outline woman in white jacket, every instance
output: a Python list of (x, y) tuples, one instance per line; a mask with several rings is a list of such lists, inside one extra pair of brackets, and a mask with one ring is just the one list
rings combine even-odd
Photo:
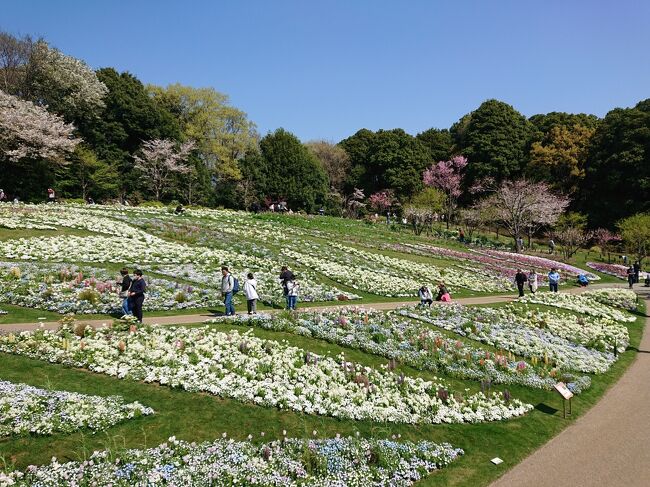
[(259, 297), (256, 289), (257, 283), (252, 273), (248, 273), (247, 278), (243, 286), (243, 290), (247, 299), (247, 307), (249, 315), (256, 314), (256, 302)]

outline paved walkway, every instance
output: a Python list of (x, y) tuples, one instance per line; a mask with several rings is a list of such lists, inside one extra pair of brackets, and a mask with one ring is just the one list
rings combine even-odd
[(509, 487), (513, 486), (540, 487), (572, 486), (643, 487), (650, 486), (650, 449), (648, 445), (650, 432), (650, 288), (638, 287), (637, 292), (646, 299), (646, 328), (635, 360), (620, 380), (608, 390), (601, 400), (582, 417), (495, 482), (491, 487)]
[[(144, 317), (144, 323), (152, 325), (169, 325), (202, 323), (209, 319), (221, 316), (208, 313), (194, 314), (148, 317)], [(31, 322), (8, 324), (0, 324), (0, 333), (10, 333), (38, 328), (49, 329), (57, 329), (59, 325), (58, 321), (43, 322)], [(512, 301), (516, 299), (516, 295), (512, 293), (507, 295), (483, 296), (457, 299), (453, 301), (465, 305), (490, 304)], [(417, 304), (419, 301), (386, 302), (378, 303), (367, 303), (350, 301), (345, 304), (351, 306), (361, 306), (378, 310), (390, 310), (401, 306)], [(611, 284), (595, 284), (587, 288), (571, 288), (562, 292), (579, 293), (589, 289), (607, 287), (623, 287), (623, 284), (615, 283)], [(79, 320), (94, 326), (100, 326), (111, 322), (111, 319), (85, 320), (82, 315)], [(324, 311), (334, 309), (335, 305), (330, 306), (301, 308), (306, 311)], [(264, 313), (274, 313), (280, 310), (265, 310)]]

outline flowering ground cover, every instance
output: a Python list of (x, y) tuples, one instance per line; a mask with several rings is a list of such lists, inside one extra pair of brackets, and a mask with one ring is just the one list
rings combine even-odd
[(624, 296), (613, 290), (606, 293), (600, 293), (592, 294), (584, 293), (579, 295), (563, 293), (539, 292), (533, 295), (529, 295), (519, 298), (519, 302), (540, 304), (574, 311), (591, 316), (600, 317), (622, 322), (630, 322), (635, 321), (635, 317), (611, 306), (607, 304), (610, 300), (609, 296)]
[(533, 407), (510, 397), (485, 396), (481, 393), (465, 397), (460, 390), (455, 394), (443, 380), (429, 381), (377, 370), (348, 362), (343, 358), (322, 357), (276, 341), (262, 340), (248, 334), (217, 332), (207, 327), (199, 328), (149, 327), (128, 331), (104, 328), (97, 330), (88, 329), (83, 337), (71, 333), (64, 327), (56, 332), (46, 331), (22, 332), (17, 335), (0, 336), (0, 350), (76, 367), (80, 367), (119, 378), (159, 383), (193, 392), (203, 392), (266, 406), (312, 414), (384, 422), (411, 423), (451, 423), (497, 421), (523, 415)]
[(369, 440), (353, 438), (335, 438), (323, 440), (288, 439), (257, 445), (250, 442), (224, 439), (197, 444), (171, 438), (167, 442), (149, 450), (127, 450), (116, 459), (108, 452), (95, 452), (87, 461), (61, 463), (54, 458), (49, 465), (28, 468), (25, 472), (15, 472), (6, 476), (0, 475), (0, 486), (21, 486), (58, 487), (74, 479), (75, 485), (111, 486), (202, 485), (221, 486), (242, 485), (264, 487), (284, 487), (377, 486), (406, 487), (421, 479), (431, 472), (446, 467), (464, 452), (447, 444), (437, 444), (429, 441), (411, 442), (397, 442), (389, 440)]
[(637, 295), (632, 290), (619, 288), (607, 288), (603, 289), (592, 289), (582, 294), (605, 305), (617, 307), (632, 311), (636, 310), (639, 301)]
[[(627, 280), (627, 271), (629, 267), (624, 265), (618, 264), (614, 264), (599, 262), (587, 262), (586, 265), (591, 268), (599, 272), (617, 277), (624, 280)], [(648, 273), (646, 272), (640, 272), (640, 279), (644, 279)]]
[(0, 438), (18, 435), (49, 435), (55, 433), (67, 433), (86, 428), (96, 431), (102, 431), (124, 420), (154, 414), (153, 410), (137, 402), (127, 403), (119, 396), (104, 397), (86, 395), (72, 392), (47, 390), (21, 384), (0, 380)]

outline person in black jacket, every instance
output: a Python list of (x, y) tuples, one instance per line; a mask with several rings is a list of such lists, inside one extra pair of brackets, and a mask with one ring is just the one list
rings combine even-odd
[(119, 297), (123, 299), (122, 306), (122, 310), (124, 315), (131, 315), (129, 304), (129, 291), (132, 283), (132, 279), (129, 275), (129, 270), (125, 267), (120, 270), (122, 280), (117, 283), (121, 286), (120, 290)]
[(287, 309), (290, 309), (290, 303), (289, 290), (288, 283), (295, 280), (295, 277), (292, 271), (289, 270), (287, 266), (282, 266), (281, 273), (279, 277), (283, 290), (283, 294), (284, 294), (287, 306)]
[(143, 272), (137, 268), (134, 272), (133, 281), (129, 293), (129, 306), (133, 314), (138, 320), (138, 322), (142, 323), (143, 316), (142, 311), (143, 302), (145, 298), (146, 284), (142, 276)]
[(518, 269), (516, 274), (515, 277), (515, 282), (517, 286), (519, 293), (519, 297), (523, 297), (524, 295), (524, 286), (528, 279), (525, 273), (520, 269)]

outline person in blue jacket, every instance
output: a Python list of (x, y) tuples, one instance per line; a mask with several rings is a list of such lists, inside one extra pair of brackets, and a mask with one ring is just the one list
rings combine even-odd
[(560, 279), (560, 274), (558, 273), (556, 268), (551, 268), (551, 270), (548, 275), (549, 285), (550, 291), (553, 292), (558, 292), (558, 287)]

